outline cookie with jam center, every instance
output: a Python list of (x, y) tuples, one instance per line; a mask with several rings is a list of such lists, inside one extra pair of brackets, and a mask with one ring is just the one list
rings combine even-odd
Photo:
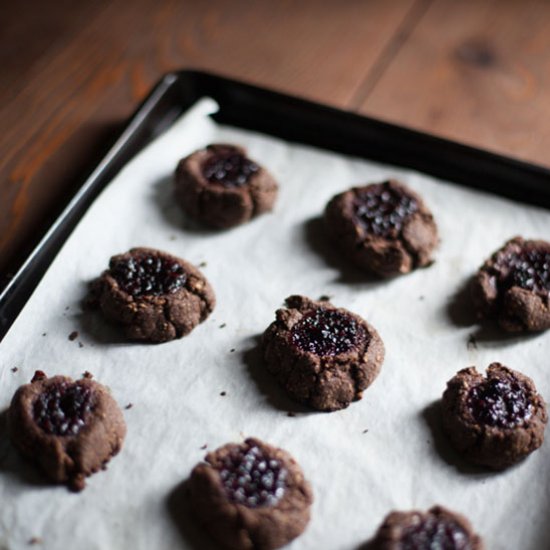
[(542, 445), (544, 438), (544, 432), (548, 417), (544, 400), (538, 393), (532, 379), (499, 363), (492, 363), (487, 369), (485, 377), (473, 367), (460, 370), (448, 383), (442, 399), (442, 419), (444, 429), (457, 452), (470, 462), (499, 470), (504, 469), (522, 460)]
[(225, 548), (237, 550), (270, 550), (286, 545), (304, 531), (310, 519), (310, 510), (313, 499), (311, 488), (298, 464), (289, 453), (255, 438), (249, 438), (240, 444), (230, 443), (208, 454), (204, 462), (194, 467), (189, 480), (190, 501), (193, 511), (206, 530)]
[(161, 251), (148, 248), (133, 248), (129, 252), (114, 256), (110, 259), (109, 267), (92, 285), (88, 305), (99, 307), (107, 318), (123, 326), (128, 339), (159, 343), (183, 337), (208, 317), (215, 305), (215, 298), (213, 290), (206, 278), (199, 270), (186, 261)]
[(363, 391), (372, 383), (379, 373), (385, 354), (383, 342), (375, 329), (359, 316), (342, 308), (336, 308), (328, 302), (317, 302), (303, 296), (294, 295), (285, 300), (286, 307), (276, 311), (276, 320), (265, 330), (262, 341), (263, 355), (267, 369), (273, 375), (292, 398), (320, 411), (333, 411), (347, 407), (353, 401), (361, 399)]
[(360, 268), (379, 276), (386, 277), (408, 273), (416, 268), (428, 266), (432, 263), (432, 254), (438, 242), (437, 226), (431, 213), (419, 195), (395, 179), (380, 183), (352, 188), (333, 197), (326, 206), (324, 220), (327, 233), (342, 253)]
[(109, 460), (118, 453), (122, 446), (126, 431), (126, 427), (122, 412), (107, 388), (88, 377), (75, 381), (65, 376), (56, 376), (49, 378), (41, 371), (36, 371), (31, 383), (22, 386), (16, 391), (7, 414), (9, 435), (14, 446), (25, 456), (35, 462), (54, 483), (66, 483), (73, 490), (79, 491), (85, 488), (85, 478), (105, 467)]
[(277, 196), (278, 186), (272, 175), (264, 168), (246, 156), (246, 151), (243, 147), (227, 144), (212, 144), (203, 149), (195, 152), (181, 160), (177, 166), (175, 178), (175, 193), (177, 201), (188, 216), (207, 226), (219, 229), (225, 229), (242, 224), (261, 214), (272, 210)]
[(539, 240), (525, 240), (521, 237), (514, 237), (485, 261), (473, 279), (471, 288), (473, 301), (480, 318), (496, 318), (500, 326), (508, 332), (541, 331), (550, 328), (550, 242)]
[(479, 536), (475, 534), (469, 521), (462, 515), (451, 511), (440, 506), (435, 506), (426, 512), (416, 511), (403, 512), (399, 511), (391, 512), (384, 520), (377, 533), (372, 545), (372, 550), (428, 550), (432, 549), (451, 550), (483, 550), (484, 546)]

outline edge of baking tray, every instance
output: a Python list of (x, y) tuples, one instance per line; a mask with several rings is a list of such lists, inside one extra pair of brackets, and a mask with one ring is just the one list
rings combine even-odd
[(0, 294), (0, 341), (5, 335), (61, 247), (87, 209), (100, 192), (127, 162), (147, 144), (160, 134), (201, 97), (211, 96), (221, 108), (213, 117), (219, 122), (342, 153), (414, 169), (470, 187), (491, 192), (519, 201), (550, 208), (550, 170), (546, 168), (371, 118), (344, 111), (206, 72), (185, 70), (165, 75), (138, 108), (113, 146), (85, 181)]

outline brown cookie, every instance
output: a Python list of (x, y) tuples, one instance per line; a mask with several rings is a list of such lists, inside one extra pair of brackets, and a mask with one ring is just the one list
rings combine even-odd
[(269, 550), (284, 546), (303, 532), (310, 518), (310, 509), (313, 499), (311, 489), (296, 461), (286, 451), (271, 446), (257, 439), (250, 438), (241, 444), (228, 444), (208, 454), (204, 463), (197, 465), (192, 471), (189, 483), (191, 505), (194, 512), (207, 531), (224, 547), (239, 550)]
[(129, 252), (114, 256), (110, 259), (109, 268), (92, 285), (90, 304), (99, 306), (107, 318), (124, 326), (127, 337), (131, 339), (160, 343), (184, 336), (208, 317), (215, 305), (215, 296), (210, 284), (199, 270), (184, 260), (157, 250), (146, 248), (133, 248)]
[(77, 381), (65, 376), (55, 376), (48, 379), (42, 371), (36, 371), (31, 383), (22, 386), (16, 391), (8, 411), (8, 430), (14, 446), (26, 457), (36, 462), (50, 479), (57, 483), (66, 483), (74, 490), (82, 490), (85, 486), (85, 478), (105, 467), (107, 463), (121, 448), (126, 432), (126, 427), (122, 412), (106, 387), (86, 377)]
[(302, 296), (291, 296), (285, 300), (286, 308), (276, 311), (276, 319), (265, 331), (262, 342), (263, 354), (268, 371), (272, 373), (292, 398), (319, 410), (330, 411), (346, 408), (352, 401), (361, 399), (362, 393), (374, 380), (378, 374), (384, 358), (384, 345), (376, 330), (359, 316), (344, 309), (336, 308), (326, 301), (316, 302)]
[(257, 216), (272, 209), (277, 196), (278, 184), (267, 170), (247, 157), (245, 149), (239, 146), (224, 144), (212, 144), (201, 150), (195, 152), (180, 161), (176, 170), (175, 185), (176, 198), (184, 211), (190, 217), (206, 225), (220, 229), (228, 228), (244, 223)]
[(391, 512), (380, 527), (372, 544), (372, 550), (427, 550), (431, 549), (452, 550), (483, 550), (484, 546), (479, 536), (473, 532), (470, 522), (463, 516), (439, 506), (435, 506), (426, 512), (415, 511), (405, 512)]
[(325, 224), (328, 234), (343, 254), (361, 268), (380, 276), (386, 277), (407, 273), (417, 268), (432, 264), (432, 253), (438, 242), (437, 226), (432, 215), (419, 195), (394, 179), (382, 183), (352, 188), (333, 197), (326, 206), (324, 217)]
[(518, 462), (542, 445), (547, 419), (546, 407), (543, 398), (537, 393), (534, 383), (530, 378), (499, 363), (492, 363), (487, 369), (486, 378), (473, 367), (462, 369), (448, 382), (442, 400), (442, 413), (443, 427), (455, 449), (466, 459), (471, 462), (495, 469), (503, 469)]
[(509, 332), (528, 331), (540, 331), (550, 328), (550, 243), (542, 240), (525, 240), (520, 237), (515, 237), (507, 242), (483, 264), (473, 279), (471, 288), (474, 304), (480, 317), (496, 318), (501, 327)]

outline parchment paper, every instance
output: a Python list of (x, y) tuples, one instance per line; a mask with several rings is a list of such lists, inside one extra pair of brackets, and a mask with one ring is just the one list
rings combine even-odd
[[(550, 547), (550, 446), (548, 441), (524, 463), (503, 473), (493, 474), (465, 467), (456, 459), (437, 429), (438, 411), (432, 407), (457, 369), (475, 364), (481, 369), (498, 360), (533, 377), (543, 397), (550, 395), (549, 334), (507, 339), (466, 323), (459, 290), (486, 257), (516, 233), (528, 238), (549, 238), (550, 213), (437, 180), (415, 172), (341, 156), (216, 124), (208, 116), (217, 105), (205, 98), (125, 167), (89, 210), (52, 265), (0, 347), (0, 410), (6, 409), (18, 385), (29, 382), (35, 370), (78, 377), (87, 370), (109, 387), (124, 410), (129, 432), (124, 446), (105, 471), (89, 478), (87, 488), (79, 494), (45, 484), (33, 466), (22, 461), (6, 440), (3, 420), (0, 450), (0, 548), (25, 548), (32, 539), (44, 549), (145, 549), (208, 548), (208, 543), (180, 505), (184, 500), (180, 484), (209, 449), (253, 435), (290, 451), (301, 464), (316, 493), (311, 522), (305, 533), (289, 546), (293, 549), (355, 549), (371, 538), (385, 515), (392, 509), (424, 509), (438, 503), (467, 515), (490, 549), (539, 550)], [(287, 295), (331, 296), (333, 303), (359, 313), (377, 328), (386, 345), (386, 359), (380, 375), (362, 399), (345, 410), (328, 414), (306, 411), (289, 401), (262, 367), (256, 343)], [(117, 329), (105, 324), (100, 315), (80, 311), (87, 283), (105, 269), (110, 256), (135, 246), (152, 246), (180, 256), (201, 267), (216, 291), (218, 303), (210, 318), (183, 339), (160, 345), (126, 344)], [(374, 282), (340, 261), (324, 241), (318, 218), (330, 196), (353, 185), (379, 181), (396, 176), (422, 194), (439, 224), (441, 243), (433, 266), (390, 281)], [(208, 232), (190, 225), (173, 201), (172, 177), (178, 159), (211, 142), (234, 142), (248, 147), (250, 156), (270, 169), (281, 185), (275, 212), (227, 232)], [(469, 336), (477, 331), (477, 347), (468, 343)], [(67, 336), (76, 329), (80, 336), (72, 342)]]

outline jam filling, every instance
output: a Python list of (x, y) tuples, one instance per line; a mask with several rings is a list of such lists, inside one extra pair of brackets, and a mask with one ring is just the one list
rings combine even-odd
[(385, 237), (391, 236), (396, 237), (400, 232), (406, 220), (418, 210), (418, 203), (415, 199), (399, 189), (391, 187), (388, 182), (372, 185), (356, 193), (353, 205), (354, 216), (367, 233)]
[(273, 506), (283, 497), (286, 487), (288, 472), (279, 460), (270, 458), (257, 446), (247, 441), (242, 445), (232, 451), (224, 460), (219, 472), (225, 493), (231, 501), (253, 508), (268, 506)]
[(290, 341), (300, 350), (313, 353), (319, 356), (331, 356), (348, 352), (366, 339), (367, 334), (364, 328), (351, 316), (332, 309), (320, 307), (305, 314), (300, 321), (293, 326), (290, 333)]
[(451, 519), (438, 517), (434, 515), (429, 515), (417, 524), (409, 527), (404, 530), (399, 546), (400, 550), (471, 550), (472, 547), (468, 533), (458, 524)]
[(467, 407), (476, 421), (481, 424), (502, 428), (512, 428), (531, 418), (533, 411), (533, 406), (528, 393), (523, 385), (512, 378), (489, 378), (471, 389), (467, 398)]
[(33, 404), (33, 410), (34, 418), (39, 427), (47, 434), (61, 436), (75, 436), (85, 426), (87, 418), (94, 408), (93, 390), (87, 386), (76, 383), (61, 382), (51, 385), (37, 397)]
[(520, 252), (511, 252), (499, 260), (495, 267), (497, 271), (496, 277), (498, 286), (502, 290), (506, 290), (514, 286), (546, 295), (550, 292), (550, 248), (524, 247)]
[(239, 187), (247, 184), (253, 174), (259, 172), (259, 166), (242, 154), (233, 150), (229, 150), (209, 156), (202, 166), (202, 171), (203, 175), (207, 181), (213, 184), (219, 184), (225, 187)]
[(146, 295), (157, 295), (174, 293), (185, 286), (187, 275), (182, 266), (176, 261), (161, 256), (141, 254), (110, 261), (110, 273), (123, 291), (135, 297)]

